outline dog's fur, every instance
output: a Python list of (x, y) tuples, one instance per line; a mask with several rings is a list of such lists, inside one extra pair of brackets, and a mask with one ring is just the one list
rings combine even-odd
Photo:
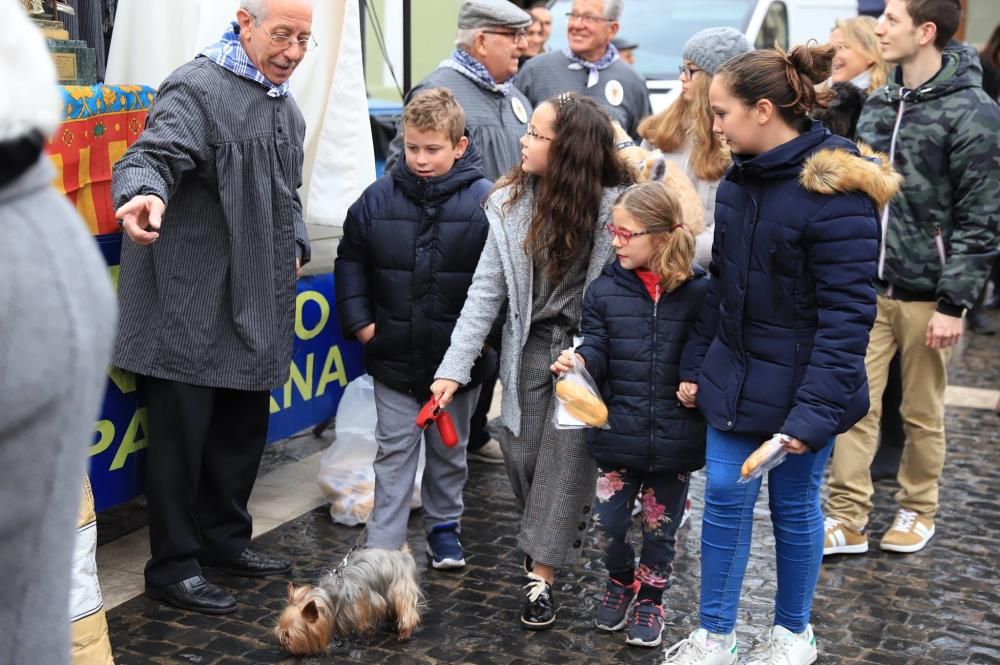
[(420, 621), (420, 609), (424, 596), (418, 584), (416, 564), (409, 549), (389, 550), (370, 548), (353, 551), (339, 575), (336, 571), (324, 574), (318, 585), (288, 586), (288, 604), (282, 613), (274, 632), (281, 646), (294, 655), (311, 655), (325, 652), (332, 637), (344, 638), (353, 633), (371, 634), (385, 618), (396, 618), (396, 629), (399, 640), (408, 639)]

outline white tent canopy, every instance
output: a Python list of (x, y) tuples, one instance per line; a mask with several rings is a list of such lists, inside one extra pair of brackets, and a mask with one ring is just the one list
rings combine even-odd
[[(292, 92), (306, 120), (304, 183), (301, 192), (307, 223), (341, 226), (347, 209), (374, 178), (375, 168), (362, 63), (359, 8), (357, 0), (319, 0), (314, 2), (313, 33), (320, 45), (301, 62), (291, 80)], [(191, 59), (206, 46), (218, 40), (229, 22), (235, 20), (239, 0), (119, 0), (105, 81), (110, 84), (143, 84), (157, 87), (170, 72)]]

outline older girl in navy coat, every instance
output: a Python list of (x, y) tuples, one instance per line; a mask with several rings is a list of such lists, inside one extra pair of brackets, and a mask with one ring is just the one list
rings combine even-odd
[(824, 522), (818, 501), (822, 476), (835, 437), (867, 413), (868, 399), (864, 358), (875, 311), (874, 275), (878, 237), (876, 211), (893, 195), (898, 180), (886, 166), (863, 156), (852, 142), (834, 135), (806, 115), (818, 104), (815, 84), (828, 77), (834, 49), (798, 47), (789, 52), (759, 49), (727, 61), (713, 80), (709, 93), (716, 128), (728, 141), (735, 159), (718, 190), (711, 285), (702, 316), (684, 352), (678, 398), (703, 412), (708, 422), (705, 504), (702, 528), (700, 617), (697, 630), (667, 651), (666, 664), (729, 665), (737, 661), (735, 629), (739, 598), (750, 550), (753, 510), (762, 480), (739, 484), (741, 465), (749, 454), (773, 434), (784, 434), (788, 457), (768, 475), (769, 504), (775, 539), (777, 586), (774, 623), (769, 636), (747, 662), (753, 665), (807, 665), (818, 657), (809, 617), (823, 551)]
[[(619, 197), (612, 211), (614, 223), (607, 225), (617, 257), (585, 294), (581, 327), (583, 342), (577, 349), (577, 363), (584, 365), (601, 389), (609, 411), (609, 430), (588, 430), (588, 450), (599, 466), (594, 517), (606, 554), (607, 588), (596, 614), (596, 626), (613, 632), (628, 625), (626, 640), (628, 644), (651, 647), (660, 644), (664, 619), (662, 595), (673, 566), (675, 538), (687, 496), (690, 471), (703, 467), (705, 426), (700, 416), (677, 403), (679, 359), (690, 329), (698, 317), (709, 283), (704, 271), (694, 265), (695, 237), (684, 227), (678, 202), (659, 181), (632, 186)], [(638, 570), (628, 533), (637, 496), (642, 506), (643, 545)], [(557, 374), (569, 370), (573, 351), (565, 350), (550, 368)]]

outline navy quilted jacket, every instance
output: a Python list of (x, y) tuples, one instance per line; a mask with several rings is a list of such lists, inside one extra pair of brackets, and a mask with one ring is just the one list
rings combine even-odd
[(690, 330), (698, 319), (709, 282), (703, 270), (696, 267), (696, 276), (670, 293), (662, 295), (656, 304), (637, 275), (614, 261), (590, 286), (584, 298), (581, 331), (584, 341), (577, 350), (584, 359), (586, 368), (600, 387), (609, 411), (609, 429), (589, 429), (587, 439), (590, 453), (601, 467), (683, 472), (695, 470), (704, 466), (705, 442), (705, 423), (699, 412), (681, 406), (676, 398), (680, 357)]
[(874, 274), (878, 240), (877, 211), (898, 189), (898, 179), (884, 163), (862, 155), (852, 142), (832, 135), (818, 122), (807, 133), (752, 159), (736, 157), (718, 189), (710, 291), (701, 317), (683, 354), (682, 379), (698, 382), (697, 404), (710, 425), (719, 429), (765, 436), (780, 432), (798, 438), (816, 451), (865, 415), (869, 407), (864, 359), (875, 312)]
[[(435, 372), (449, 346), (451, 333), (463, 306), (488, 233), (488, 225), (482, 205), (492, 189), (492, 183), (482, 178), (481, 161), (472, 143), (448, 174), (432, 179), (417, 178), (401, 160), (391, 172), (370, 185), (348, 211), (335, 265), (335, 286), (338, 311), (343, 335), (352, 340), (356, 331), (375, 322), (375, 335), (364, 349), (366, 372), (394, 389), (425, 400)], [(481, 384), (484, 363), (481, 357), (463, 390)]]

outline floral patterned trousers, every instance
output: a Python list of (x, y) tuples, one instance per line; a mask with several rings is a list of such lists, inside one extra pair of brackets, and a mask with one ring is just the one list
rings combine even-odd
[[(649, 472), (644, 470), (599, 468), (594, 509), (594, 520), (600, 543), (606, 554), (605, 561), (608, 574), (616, 579), (634, 577), (644, 586), (661, 590), (665, 588), (672, 572), (675, 555), (675, 542), (688, 492), (690, 474), (667, 471)], [(637, 497), (641, 506), (640, 520), (642, 525), (643, 541), (638, 570), (635, 569), (635, 552), (629, 536), (633, 510)]]

